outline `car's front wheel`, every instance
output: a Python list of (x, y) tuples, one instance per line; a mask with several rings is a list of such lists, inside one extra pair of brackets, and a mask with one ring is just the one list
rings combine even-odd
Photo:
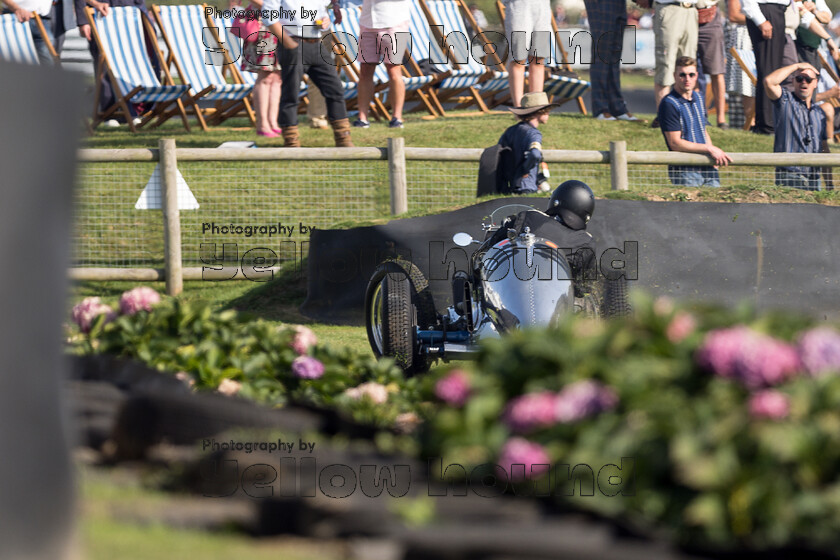
[(366, 323), (368, 338), (372, 349), (377, 357), (385, 356), (394, 358), (398, 366), (410, 375), (427, 371), (431, 362), (426, 355), (422, 353), (417, 338), (417, 329), (418, 323), (426, 328), (435, 322), (435, 313), (425, 278), (413, 264), (402, 261), (386, 261), (377, 268), (368, 284), (365, 301)]

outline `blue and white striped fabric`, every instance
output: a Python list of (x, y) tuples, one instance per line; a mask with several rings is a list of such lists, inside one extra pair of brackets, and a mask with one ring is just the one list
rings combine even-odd
[[(348, 58), (360, 64), (358, 43), (361, 39), (361, 29), (360, 25), (361, 9), (355, 5), (341, 10), (343, 23), (335, 25), (335, 34), (339, 42), (344, 45)], [(434, 80), (434, 76), (404, 77), (403, 81), (407, 92), (418, 90)], [(390, 80), (389, 76), (384, 64), (378, 64), (374, 72), (374, 84), (379, 85), (387, 84)]]
[[(427, 5), (439, 24), (444, 26), (444, 33), (448, 35), (452, 31), (459, 31), (468, 41), (471, 39), (460, 11), (460, 2), (456, 0), (427, 0)], [(546, 78), (544, 86), (545, 93), (564, 99), (572, 99), (582, 95), (590, 87), (589, 83), (572, 77), (560, 76), (552, 76)], [(480, 93), (504, 91), (508, 88), (508, 72), (492, 71), (492, 76), (482, 81), (478, 87)], [(463, 49), (469, 44), (460, 41), (454, 51), (457, 55), (459, 61), (466, 57), (471, 70), (489, 72), (489, 68), (481, 64), (471, 56), (465, 56), (469, 53)]]
[[(224, 43), (223, 47), (227, 50), (231, 60), (234, 61), (233, 66), (237, 67), (242, 55), (242, 51), (243, 41), (232, 32), (234, 18), (214, 17), (212, 19), (218, 32), (219, 36)], [(238, 67), (233, 69), (241, 76), (243, 83), (252, 86), (256, 83), (256, 73), (244, 71), (239, 71)], [(205, 50), (202, 43), (202, 53)]]
[(472, 71), (483, 75), (482, 81), (476, 87), (482, 92), (494, 92), (503, 91), (508, 88), (508, 72), (493, 70), (477, 61), (470, 53), (470, 42), (472, 38), (461, 15), (458, 2), (451, 0), (427, 0), (426, 4), (433, 15), (436, 24), (443, 26), (443, 32), (448, 38), (452, 32), (458, 32), (450, 36), (458, 39), (448, 41), (451, 47), (451, 54), (462, 67), (466, 66)]
[(39, 62), (32, 37), (29, 23), (21, 23), (17, 21), (17, 17), (13, 14), (0, 15), (0, 59), (11, 62), (39, 65)]
[(250, 94), (254, 86), (249, 84), (228, 84), (221, 71), (223, 67), (205, 63), (204, 57), (205, 47), (202, 38), (202, 29), (207, 25), (201, 5), (178, 6), (160, 5), (155, 7), (160, 18), (160, 23), (172, 49), (172, 55), (176, 58), (183, 73), (182, 80), (191, 86), (190, 95), (195, 95), (208, 87), (214, 88), (201, 98), (212, 101), (222, 100), (233, 101), (242, 99)]
[(755, 84), (757, 73), (757, 67), (756, 63), (755, 54), (753, 50), (736, 49), (738, 56), (741, 60), (746, 68), (751, 74), (751, 79)]
[[(432, 63), (432, 61), (447, 60), (432, 33), (427, 20), (417, 0), (412, 0), (411, 5), (410, 31), (412, 38), (412, 56), (416, 61), (429, 60), (433, 68), (440, 72), (451, 71), (451, 75), (439, 83), (440, 90), (451, 90), (460, 91), (476, 85), (488, 70), (482, 66), (478, 71), (466, 64), (457, 69), (447, 63)], [(463, 60), (463, 54), (451, 57), (458, 61)], [(449, 28), (445, 28), (444, 32), (449, 33)]]
[(125, 95), (137, 86), (142, 86), (142, 90), (130, 98), (131, 103), (146, 102), (165, 102), (175, 100), (186, 92), (190, 86), (186, 85), (165, 86), (161, 85), (155, 74), (147, 55), (144, 38), (142, 15), (137, 7), (112, 7), (108, 16), (103, 17), (97, 13), (95, 17), (95, 25), (106, 57), (119, 87), (119, 95)]

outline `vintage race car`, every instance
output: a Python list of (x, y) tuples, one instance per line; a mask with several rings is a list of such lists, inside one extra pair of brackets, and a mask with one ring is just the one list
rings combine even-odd
[(568, 313), (583, 313), (591, 317), (613, 317), (629, 313), (624, 278), (610, 280), (602, 277), (586, 283), (586, 289), (575, 289), (575, 276), (566, 255), (556, 240), (542, 237), (543, 229), (536, 234), (527, 226), (514, 229), (506, 218), (525, 212), (536, 212), (550, 220), (545, 214), (525, 205), (507, 205), (497, 209), (482, 226), (485, 233), (484, 241), (475, 240), (467, 233), (457, 233), (452, 240), (463, 247), (478, 245), (470, 260), (469, 271), (457, 271), (452, 280), (453, 305), (438, 314), (426, 278), (413, 263), (399, 259), (387, 260), (378, 266), (368, 284), (365, 300), (367, 334), (373, 351), (377, 357), (392, 357), (408, 375), (426, 371), (434, 360), (466, 359), (475, 354), (479, 340), (502, 335), (513, 329), (549, 326)]

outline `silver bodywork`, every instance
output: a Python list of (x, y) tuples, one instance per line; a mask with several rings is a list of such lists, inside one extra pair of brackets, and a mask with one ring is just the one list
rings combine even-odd
[(566, 260), (553, 243), (528, 233), (509, 240), (505, 240), (488, 249), (481, 260), (480, 267), (483, 307), (498, 331), (549, 325), (574, 308), (574, 293), (570, 270)]

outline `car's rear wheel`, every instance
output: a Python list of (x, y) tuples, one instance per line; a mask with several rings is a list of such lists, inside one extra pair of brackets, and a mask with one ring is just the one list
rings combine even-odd
[(606, 318), (625, 317), (631, 314), (631, 309), (627, 295), (627, 283), (623, 275), (618, 279), (604, 279), (604, 292), (602, 312), (602, 316)]

